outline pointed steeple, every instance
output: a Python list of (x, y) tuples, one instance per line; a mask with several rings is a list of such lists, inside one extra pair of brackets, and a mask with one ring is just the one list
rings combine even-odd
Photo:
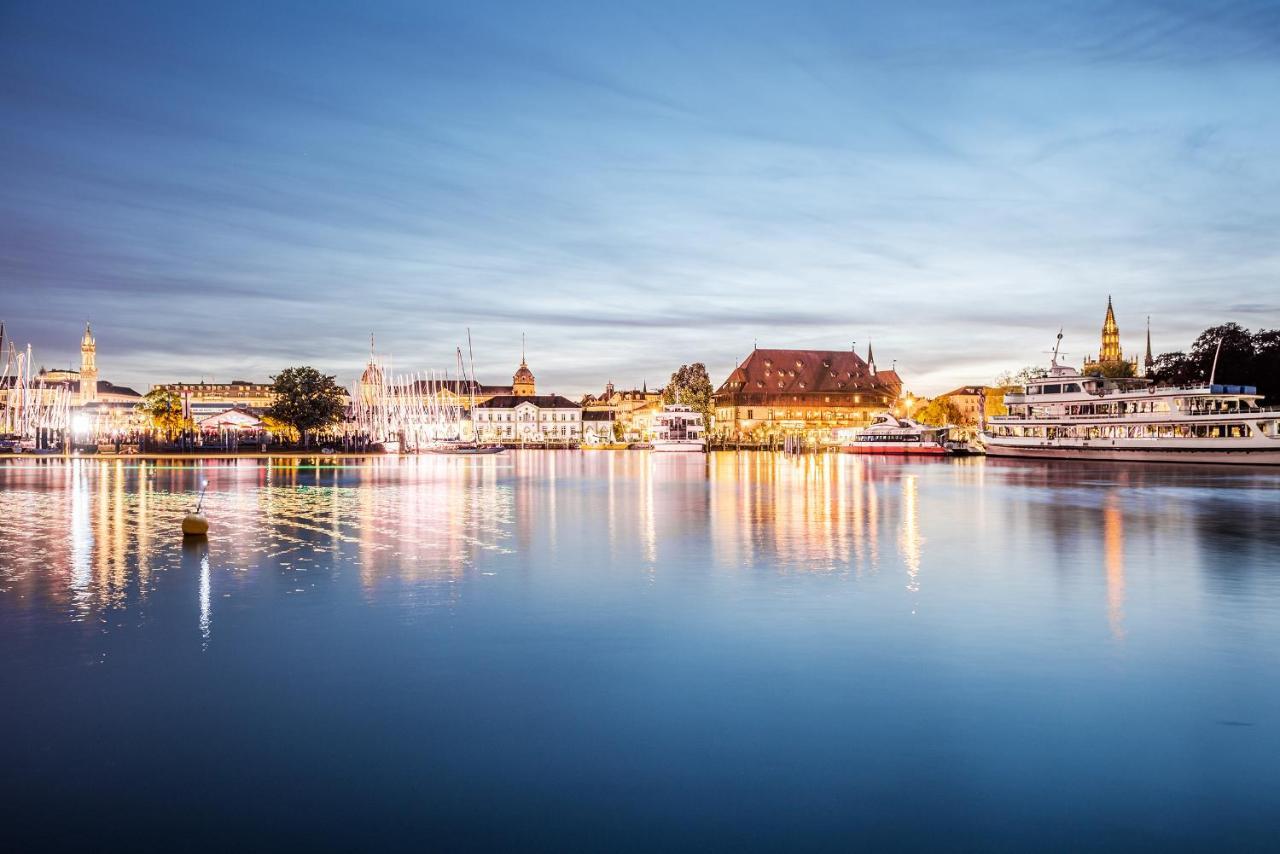
[(868, 345), (867, 363), (873, 376), (877, 373), (875, 364), (872, 346), (869, 340)]
[(1146, 342), (1146, 346), (1144, 362), (1144, 367), (1147, 373), (1153, 368), (1154, 364), (1151, 341), (1150, 322), (1150, 316), (1147, 317)]
[(1114, 313), (1111, 296), (1109, 295), (1105, 318), (1101, 336), (1101, 347), (1098, 358), (1099, 363), (1118, 362), (1124, 360), (1119, 339), (1119, 332)]

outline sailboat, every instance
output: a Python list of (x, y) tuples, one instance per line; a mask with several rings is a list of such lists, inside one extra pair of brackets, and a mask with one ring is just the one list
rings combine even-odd
[(474, 362), (474, 355), (469, 327), (467, 333), (471, 377), (468, 379), (460, 349), (456, 349), (459, 372), (468, 388), (469, 396), (469, 412), (472, 425), (473, 440), (468, 441), (461, 438), (436, 442), (424, 447), (425, 452), (436, 454), (469, 455), (485, 455), (501, 453), (506, 449), (502, 444), (483, 444), (476, 441), (475, 419), (476, 399), (475, 393), (476, 389)]

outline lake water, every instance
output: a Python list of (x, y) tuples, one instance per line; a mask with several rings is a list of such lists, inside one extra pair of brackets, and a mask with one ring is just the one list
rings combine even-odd
[[(1216, 849), (1274, 848), (1280, 827), (1280, 471), (966, 460), (909, 462), (839, 455), (795, 458), (763, 453), (655, 457), (643, 452), (529, 452), (479, 458), (209, 462), (15, 461), (0, 465), (0, 798), (19, 849), (81, 841), (87, 850), (201, 847), (655, 849)], [(183, 543), (178, 524), (207, 477), (208, 544)]]

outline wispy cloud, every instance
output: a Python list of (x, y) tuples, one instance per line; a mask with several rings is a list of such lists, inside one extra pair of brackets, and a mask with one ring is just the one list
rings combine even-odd
[(925, 394), (1036, 360), (1060, 324), (1081, 356), (1093, 349), (1105, 296), (1112, 292), (1133, 347), (1150, 313), (1158, 350), (1177, 349), (1212, 321), (1276, 327), (1280, 180), (1271, 151), (1280, 132), (1280, 14), (1273, 3), (1122, 3), (861, 5), (646, 4), (629, 8), (566, 4), (302, 6), (220, 3), (196, 16), (159, 2), (117, 9), (10, 3), (0, 30), (0, 157), (6, 180), (0, 203), (0, 314), (52, 364), (72, 362), (83, 319), (100, 329), (103, 376), (138, 385), (185, 376), (264, 376), (291, 362), (312, 362), (349, 380), (359, 372), (371, 330), (403, 370), (447, 366), (468, 325), (495, 380), (514, 368), (524, 330), (540, 383), (565, 393), (596, 389), (603, 381), (658, 381), (681, 362), (702, 359), (720, 377), (758, 340), (762, 346), (864, 346), (868, 338)]

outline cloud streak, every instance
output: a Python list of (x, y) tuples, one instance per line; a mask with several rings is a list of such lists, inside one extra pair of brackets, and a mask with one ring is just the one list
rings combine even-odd
[(1280, 21), (1273, 3), (1062, 3), (1047, 11), (1014, 2), (961, 11), (954, 5), (647, 4), (628, 9), (567, 3), (343, 6), (220, 4), (194, 16), (157, 2), (118, 9), (11, 3), (0, 31), (0, 156), (7, 187), (0, 199), (0, 316), (50, 364), (72, 363), (85, 317), (99, 330), (103, 376), (128, 385), (202, 376), (262, 378), (289, 363), (314, 363), (350, 381), (361, 369), (370, 330), (403, 370), (446, 366), (469, 325), (494, 381), (513, 369), (525, 331), (540, 382), (565, 394), (597, 389), (605, 380), (658, 382), (682, 361), (704, 360), (720, 378), (752, 345), (843, 347), (872, 338), (919, 392), (932, 393), (1036, 360), (1060, 324), (1080, 356), (1094, 349), (1106, 294), (1115, 294), (1126, 347), (1138, 347), (1143, 318), (1152, 314), (1157, 350), (1178, 349), (1211, 321), (1280, 326), (1273, 294), (1279, 274), (1280, 178), (1270, 152), (1280, 133)]

